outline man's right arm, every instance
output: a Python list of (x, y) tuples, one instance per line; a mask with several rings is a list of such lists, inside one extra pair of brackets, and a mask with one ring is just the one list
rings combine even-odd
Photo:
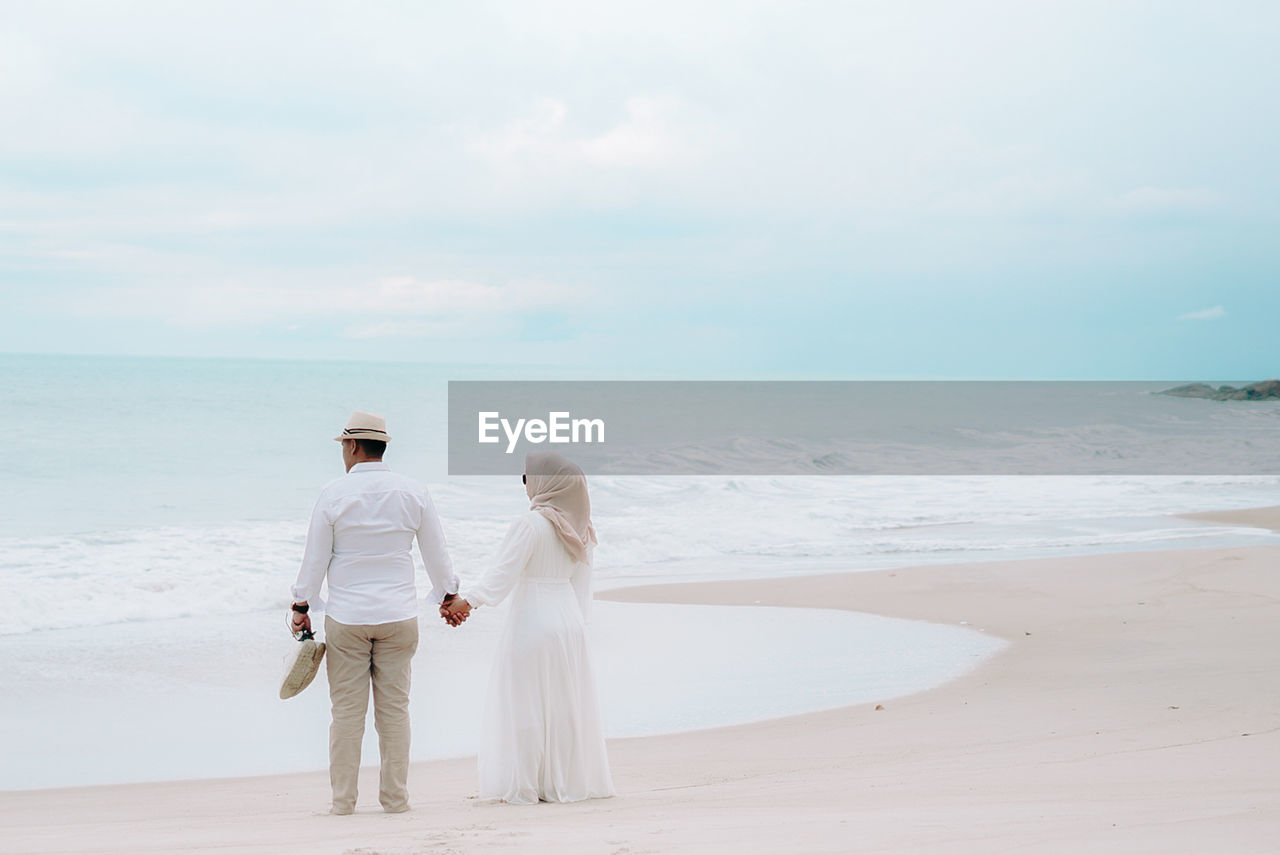
[(293, 603), (317, 603), (321, 585), (327, 573), (332, 556), (333, 540), (333, 530), (332, 521), (328, 518), (327, 505), (322, 495), (313, 509), (300, 569), (292, 591)]

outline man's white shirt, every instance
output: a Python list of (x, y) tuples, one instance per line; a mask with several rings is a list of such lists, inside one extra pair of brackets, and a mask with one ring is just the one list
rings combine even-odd
[(361, 462), (323, 488), (312, 513), (302, 564), (292, 594), (295, 602), (307, 601), (318, 606), (321, 583), (328, 578), (327, 615), (340, 623), (351, 625), (377, 625), (419, 616), (412, 547), (415, 537), (433, 588), (427, 598), (438, 605), (446, 593), (457, 593), (459, 583), (446, 549), (443, 532), (429, 493), (423, 485), (394, 472), (383, 462)]

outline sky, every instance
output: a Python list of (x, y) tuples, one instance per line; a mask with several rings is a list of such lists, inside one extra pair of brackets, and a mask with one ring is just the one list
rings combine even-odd
[(0, 352), (123, 354), (551, 365), (631, 376), (871, 377), (1249, 380), (1280, 375), (1280, 168), (1279, 4), (1272, 2), (1056, 2), (563, 2), (0, 2)]

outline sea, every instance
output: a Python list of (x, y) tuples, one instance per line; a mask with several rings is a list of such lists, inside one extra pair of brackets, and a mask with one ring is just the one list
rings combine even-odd
[[(312, 505), (320, 486), (343, 473), (337, 434), (355, 408), (385, 414), (393, 438), (386, 462), (429, 485), (457, 569), (464, 580), (481, 574), (511, 519), (528, 505), (518, 477), (448, 475), (446, 386), (450, 380), (570, 379), (552, 367), (0, 354), (0, 420), (10, 428), (0, 470), (0, 719), (6, 738), (0, 765), (0, 790), (271, 773), (324, 768), (328, 718), (323, 676), (297, 699), (276, 698), (282, 660), (293, 643), (283, 623)], [(599, 590), (655, 582), (749, 579), (906, 566), (1140, 550), (1280, 544), (1271, 530), (1182, 520), (1178, 513), (1280, 504), (1280, 475), (863, 476), (702, 474), (679, 476), (592, 476), (589, 481), (598, 536), (595, 577)], [(977, 627), (943, 626), (824, 610), (597, 603), (591, 627), (607, 730), (615, 737), (721, 725), (902, 696), (961, 675), (1006, 646)], [(488, 661), (501, 616), (481, 612), (457, 631), (425, 619), (414, 687), (415, 760), (473, 753)], [(1280, 402), (1183, 401), (1214, 422), (1216, 432), (1280, 430)], [(433, 673), (462, 675), (446, 694), (432, 691)]]

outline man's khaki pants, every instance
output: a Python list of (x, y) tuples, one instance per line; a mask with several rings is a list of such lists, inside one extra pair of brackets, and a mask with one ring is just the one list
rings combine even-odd
[(409, 700), (412, 658), (418, 645), (418, 618), (377, 625), (345, 625), (325, 616), (326, 665), (332, 705), (330, 740), (330, 772), (334, 813), (353, 813), (356, 804), (360, 756), (370, 691), (372, 686), (375, 727), (378, 733), (381, 759), (379, 802), (388, 813), (408, 810), (407, 780), (410, 742)]

